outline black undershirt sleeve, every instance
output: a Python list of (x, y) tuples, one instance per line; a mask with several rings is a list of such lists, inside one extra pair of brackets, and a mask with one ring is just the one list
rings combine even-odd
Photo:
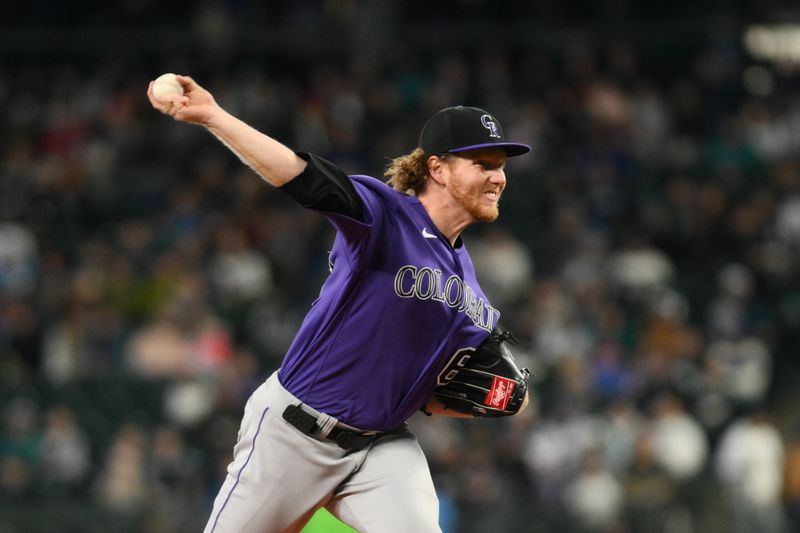
[(280, 188), (304, 207), (320, 211), (333, 212), (363, 221), (363, 203), (350, 179), (339, 167), (324, 159), (312, 154), (297, 152), (298, 156), (307, 161), (307, 165), (303, 172)]

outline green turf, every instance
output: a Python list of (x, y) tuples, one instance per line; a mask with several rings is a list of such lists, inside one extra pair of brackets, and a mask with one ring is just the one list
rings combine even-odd
[(355, 533), (355, 530), (339, 521), (323, 508), (317, 512), (302, 531), (302, 533)]

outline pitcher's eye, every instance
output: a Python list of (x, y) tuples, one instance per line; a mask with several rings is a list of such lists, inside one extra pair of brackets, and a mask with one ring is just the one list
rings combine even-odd
[(480, 166), (482, 169), (487, 170), (504, 169), (505, 163), (490, 162), (481, 160), (479, 160), (475, 163)]

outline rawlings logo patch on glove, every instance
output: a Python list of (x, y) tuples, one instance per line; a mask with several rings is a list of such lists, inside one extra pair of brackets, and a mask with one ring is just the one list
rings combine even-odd
[(433, 393), (442, 405), (458, 412), (478, 417), (494, 417), (509, 416), (517, 413), (523, 404), (527, 391), (528, 369), (518, 369), (508, 345), (519, 342), (510, 332), (497, 327), (478, 347), (459, 350), (440, 373)]

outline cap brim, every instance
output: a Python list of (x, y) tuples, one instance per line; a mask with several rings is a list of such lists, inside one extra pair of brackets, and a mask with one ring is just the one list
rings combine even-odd
[(531, 147), (528, 145), (520, 143), (504, 143), (486, 143), (467, 146), (449, 150), (447, 152), (454, 153), (484, 148), (504, 148), (508, 157), (513, 157), (525, 154), (531, 151)]

